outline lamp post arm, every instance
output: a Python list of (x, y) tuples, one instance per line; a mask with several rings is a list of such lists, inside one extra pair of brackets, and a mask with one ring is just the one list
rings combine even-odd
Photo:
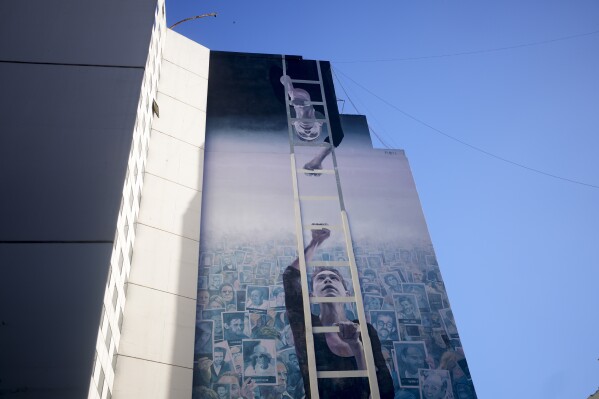
[(188, 21), (211, 16), (216, 17), (217, 15), (217, 13), (207, 13), (205, 14), (199, 15), (183, 19), (170, 26), (169, 29), (173, 29), (176, 26), (183, 23)]

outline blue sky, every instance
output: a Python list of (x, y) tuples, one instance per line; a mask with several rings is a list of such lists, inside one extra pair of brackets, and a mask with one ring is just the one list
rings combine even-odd
[[(479, 397), (486, 399), (524, 398), (561, 399), (586, 398), (599, 387), (599, 332), (596, 249), (599, 242), (599, 158), (596, 154), (599, 144), (599, 2), (593, 0), (569, 1), (379, 1), (370, 3), (353, 1), (167, 1), (168, 23), (206, 12), (218, 12), (219, 16), (181, 24), (176, 30), (211, 49), (228, 51), (297, 54), (309, 59), (330, 60), (348, 94), (337, 84), (336, 90), (345, 113), (360, 113), (365, 114), (382, 142), (374, 138), (375, 145), (405, 149), (409, 160)], [(487, 152), (543, 172), (596, 186), (592, 187), (553, 178), (498, 160), (446, 137), (425, 124)], [(388, 106), (368, 90), (394, 106)], [(421, 122), (399, 112), (398, 108)]]

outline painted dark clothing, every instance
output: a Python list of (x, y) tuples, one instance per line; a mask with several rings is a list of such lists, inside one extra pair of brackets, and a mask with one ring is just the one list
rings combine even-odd
[(231, 372), (232, 370), (231, 365), (224, 361), (218, 373), (217, 374), (214, 364), (210, 366), (211, 376), (211, 384), (217, 383), (219, 379), (224, 373)]
[[(305, 386), (306, 398), (310, 398), (309, 378), (307, 358), (302, 295), (299, 270), (289, 266), (282, 277), (285, 290), (287, 312), (295, 343), (297, 355)], [(370, 390), (367, 378), (334, 378), (332, 379), (319, 379), (319, 394), (322, 399), (337, 399), (342, 397), (349, 399), (369, 399)], [(318, 371), (334, 371), (357, 370), (357, 363), (355, 357), (344, 357), (336, 355), (330, 350), (324, 334), (313, 334), (316, 362)], [(368, 331), (372, 346), (380, 395), (381, 399), (392, 399), (394, 395), (393, 382), (381, 351), (381, 344), (375, 329), (372, 325), (368, 324)], [(319, 317), (312, 314), (312, 326), (322, 326)]]

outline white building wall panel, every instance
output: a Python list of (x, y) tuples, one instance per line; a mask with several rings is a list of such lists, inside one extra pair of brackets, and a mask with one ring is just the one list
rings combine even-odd
[(179, 101), (183, 102), (188, 105), (198, 108), (204, 111), (206, 110), (206, 96), (201, 94), (206, 93), (207, 85), (207, 79), (197, 74), (192, 73), (181, 66), (165, 60), (162, 67), (163, 74), (160, 83), (160, 93), (166, 95), (175, 97)]
[(179, 236), (148, 226), (137, 224), (137, 244), (135, 248), (134, 263), (130, 277), (130, 281), (143, 286), (147, 286), (169, 293), (176, 293), (186, 298), (196, 299), (197, 293), (198, 247), (198, 241), (189, 239), (183, 239)]
[(190, 72), (208, 80), (210, 53), (208, 49), (189, 39), (170, 30), (167, 35), (167, 45), (164, 50), (164, 61), (173, 63)]
[[(142, 399), (157, 398), (182, 399), (190, 399), (191, 395), (191, 388), (193, 375), (191, 369), (173, 366), (160, 363), (125, 357), (119, 359), (117, 371), (117, 383), (113, 394), (113, 398), (138, 398)], [(126, 376), (126, 381), (122, 377), (119, 381), (119, 376)]]
[[(190, 239), (198, 240), (200, 228), (198, 223), (201, 207), (199, 191), (186, 187), (163, 178), (154, 175), (146, 174), (144, 188), (144, 196), (142, 200), (142, 205), (139, 216), (138, 223), (153, 227)], [(193, 219), (194, 223), (190, 223), (187, 218)]]
[(197, 190), (201, 188), (203, 174), (199, 174), (198, 171), (203, 164), (203, 149), (191, 144), (178, 140), (173, 140), (172, 137), (157, 131), (152, 131), (152, 150), (149, 154), (146, 172), (149, 174), (159, 175), (164, 178), (177, 184)]
[(155, 289), (138, 285), (131, 281), (128, 290), (128, 300), (124, 325), (119, 350), (119, 356), (131, 357), (176, 366), (192, 368), (193, 360), (193, 350), (188, 349), (193, 346), (195, 318), (195, 300)]
[[(157, 118), (152, 126), (153, 129), (198, 147), (203, 147), (204, 143), (204, 130), (199, 130), (199, 128), (205, 126), (206, 116), (205, 111), (202, 111), (170, 96), (165, 95), (159, 92), (157, 96), (157, 101), (161, 110), (161, 117)], [(170, 112), (163, 112), (168, 109)]]

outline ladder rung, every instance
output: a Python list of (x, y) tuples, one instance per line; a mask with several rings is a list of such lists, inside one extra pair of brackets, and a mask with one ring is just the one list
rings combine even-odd
[(367, 370), (346, 370), (342, 371), (317, 371), (317, 378), (324, 378), (322, 379), (331, 378), (353, 378), (368, 377)]
[(309, 266), (318, 267), (349, 267), (350, 265), (351, 264), (347, 261), (309, 261), (308, 264)]
[(355, 297), (310, 297), (310, 303), (316, 304), (323, 303), (352, 303), (356, 302)]
[(337, 196), (300, 196), (299, 199), (303, 201), (322, 201), (335, 200), (339, 200), (339, 197)]
[(337, 225), (317, 225), (311, 224), (309, 225), (305, 225), (302, 227), (306, 230), (319, 230), (325, 228), (329, 230), (343, 230), (343, 226)]
[(294, 146), (298, 146), (315, 147), (329, 147), (332, 145), (328, 142), (312, 142), (302, 141), (298, 141), (293, 143)]
[(326, 119), (312, 118), (296, 118), (292, 117), (288, 119), (293, 122), (297, 121), (304, 122), (319, 122), (323, 124), (326, 123)]
[(313, 326), (312, 331), (314, 334), (323, 333), (335, 333), (339, 332), (339, 327), (337, 326), (322, 326), (318, 327), (314, 327)]
[(296, 170), (300, 173), (313, 174), (335, 174), (335, 170), (333, 169), (312, 169), (314, 170), (299, 168)]
[[(302, 105), (302, 106), (315, 105), (324, 105), (324, 101), (304, 101)], [(291, 103), (289, 103), (289, 106), (293, 107), (294, 105)]]
[(321, 82), (317, 80), (307, 80), (295, 79), (291, 79), (291, 82), (294, 83), (298, 83), (315, 84), (320, 84)]

